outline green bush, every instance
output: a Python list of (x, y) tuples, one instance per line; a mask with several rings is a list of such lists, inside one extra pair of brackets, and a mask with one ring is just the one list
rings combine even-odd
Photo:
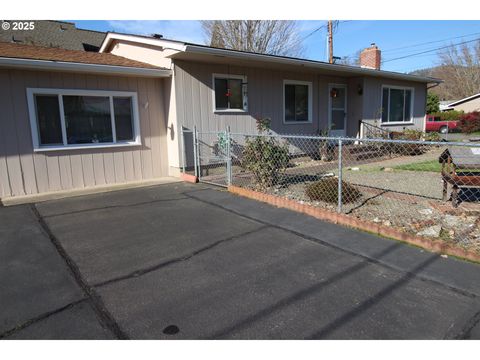
[(436, 112), (432, 114), (433, 116), (438, 117), (443, 121), (457, 121), (465, 114), (463, 111), (449, 110), (451, 111), (440, 112)]
[(280, 173), (284, 171), (288, 166), (289, 162), (289, 153), (287, 144), (282, 144), (275, 138), (270, 136), (260, 135), (269, 131), (269, 119), (257, 119), (257, 126), (260, 136), (248, 137), (242, 154), (241, 167), (253, 173), (254, 179), (257, 186), (262, 190), (277, 184)]
[(428, 92), (427, 95), (426, 109), (426, 113), (429, 114), (437, 112), (439, 112), (439, 105), (440, 103), (438, 95), (434, 94), (435, 93)]
[[(330, 203), (338, 203), (338, 178), (330, 177), (307, 185), (305, 191), (306, 194), (309, 199), (315, 201), (322, 201)], [(342, 202), (343, 204), (357, 201), (362, 195), (360, 191), (354, 186), (342, 180)]]

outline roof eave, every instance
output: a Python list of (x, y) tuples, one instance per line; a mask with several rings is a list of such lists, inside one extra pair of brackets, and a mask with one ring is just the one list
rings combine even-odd
[(447, 106), (455, 106), (463, 103), (474, 99), (478, 97), (480, 97), (480, 93), (477, 93), (477, 94), (464, 98), (448, 104)]
[(124, 34), (120, 33), (108, 32), (107, 33), (100, 47), (99, 53), (107, 52), (109, 48), (111, 43), (115, 40), (120, 40), (134, 42), (154, 46), (165, 48), (171, 48), (175, 50), (181, 51), (185, 51), (185, 43), (178, 41), (169, 40), (163, 39), (150, 38), (142, 36)]
[(394, 79), (405, 80), (426, 83), (442, 83), (443, 80), (432, 78), (380, 70), (349, 66), (345, 65), (332, 64), (311, 60), (291, 58), (261, 54), (236, 51), (232, 51), (227, 49), (221, 49), (188, 44), (186, 44), (185, 52), (215, 55), (221, 55), (241, 59), (257, 61), (265, 61), (302, 66), (317, 69), (321, 69), (342, 72), (347, 72), (356, 75), (364, 75), (378, 77), (386, 77)]
[(16, 58), (10, 58), (0, 57), (0, 67), (19, 68), (37, 70), (48, 70), (74, 72), (84, 72), (102, 74), (108, 74), (143, 77), (155, 77), (157, 78), (170, 77), (172, 73), (171, 70), (165, 69), (155, 69), (123, 66), (111, 65), (93, 64), (72, 62), (68, 62), (45, 60), (26, 59)]

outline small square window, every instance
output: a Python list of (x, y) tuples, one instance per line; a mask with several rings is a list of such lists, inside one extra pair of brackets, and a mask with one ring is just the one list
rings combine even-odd
[(218, 75), (214, 77), (214, 87), (215, 111), (241, 110), (246, 110), (246, 94), (243, 79), (241, 78)]

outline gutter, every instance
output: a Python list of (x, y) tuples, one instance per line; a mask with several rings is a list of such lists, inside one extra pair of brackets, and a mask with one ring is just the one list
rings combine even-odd
[(444, 81), (433, 78), (422, 77), (400, 73), (364, 68), (359, 68), (343, 65), (325, 63), (317, 61), (270, 55), (244, 52), (225, 49), (213, 48), (195, 45), (187, 44), (185, 50), (186, 52), (234, 58), (246, 60), (261, 61), (312, 68), (349, 73), (359, 75), (365, 75), (377, 77), (386, 77), (394, 79), (405, 80), (426, 83), (434, 83), (438, 84)]
[(111, 74), (127, 76), (150, 77), (160, 78), (172, 76), (172, 71), (168, 69), (159, 69), (141, 68), (125, 66), (108, 65), (81, 63), (56, 61), (13, 58), (0, 57), (0, 67), (19, 68), (25, 69), (40, 70), (68, 71), (73, 72), (81, 72), (103, 74)]

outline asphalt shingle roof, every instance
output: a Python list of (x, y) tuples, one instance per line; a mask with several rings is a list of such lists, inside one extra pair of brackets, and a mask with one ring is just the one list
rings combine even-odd
[(75, 50), (70, 50), (47, 47), (0, 42), (0, 57), (10, 58), (38, 60), (79, 63), (102, 65), (118, 66), (151, 69), (164, 69), (150, 64), (149, 64), (129, 59), (108, 53), (99, 53)]
[[(58, 21), (41, 20), (37, 21), (33, 21), (34, 30), (14, 30), (12, 25), (8, 30), (0, 30), (0, 41), (41, 46), (61, 48), (71, 50), (78, 50), (99, 52), (98, 51), (107, 33), (91, 30), (77, 29), (73, 23)], [(6, 20), (11, 24), (16, 20)], [(30, 19), (25, 21), (32, 22)]]

